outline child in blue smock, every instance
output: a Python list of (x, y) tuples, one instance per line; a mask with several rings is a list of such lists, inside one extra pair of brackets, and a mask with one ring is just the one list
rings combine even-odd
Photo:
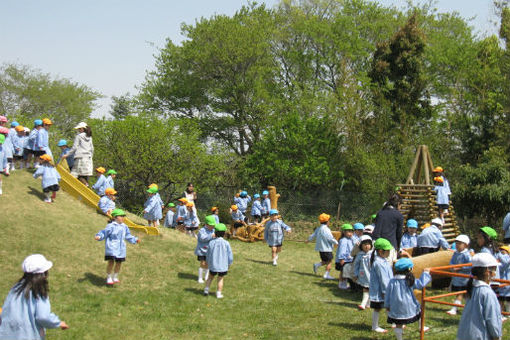
[(198, 229), (199, 221), (195, 213), (194, 207), (194, 203), (190, 202), (188, 202), (187, 204), (186, 202), (187, 213), (184, 219), (183, 223), (185, 228), (186, 234), (196, 238), (197, 236), (196, 232), (194, 232)]
[(253, 196), (254, 200), (251, 209), (251, 215), (254, 222), (259, 223), (261, 222), (262, 210), (262, 205), (260, 201), (260, 195), (258, 194), (256, 194)]
[(95, 169), (96, 171), (96, 175), (97, 179), (94, 185), (92, 185), (92, 188), (100, 197), (104, 195), (104, 192), (107, 187), (106, 178), (104, 174), (107, 170), (103, 167), (99, 167)]
[(48, 154), (52, 157), (51, 151), (49, 148), (49, 136), (48, 131), (52, 123), (48, 118), (44, 118), (42, 121), (43, 123), (42, 128), (37, 129), (37, 134), (35, 138), (34, 145), (35, 156), (39, 156), (42, 154)]
[[(466, 235), (458, 235), (455, 240), (455, 251), (450, 261), (450, 265), (462, 264), (471, 263), (471, 255), (468, 248), (470, 243), (469, 237)], [(451, 284), (451, 292), (457, 292), (466, 290), (468, 278), (458, 277), (452, 277)], [(461, 274), (470, 275), (471, 271), (471, 267), (467, 266), (469, 267), (464, 267), (452, 269), (455, 272)], [(454, 303), (460, 305), (465, 294), (457, 294)], [(454, 306), (445, 313), (452, 315), (456, 315), (458, 306)]]
[[(497, 247), (494, 242), (497, 240), (498, 236), (497, 232), (492, 228), (488, 226), (483, 226), (485, 227), (480, 228), (477, 237), (477, 243), (480, 248), (480, 253), (486, 253), (490, 254), (495, 257), (497, 254)], [(500, 282), (494, 281), (490, 283), (493, 288), (497, 288)], [(500, 278), (499, 268), (495, 274), (495, 278), (498, 279)]]
[(239, 210), (237, 204), (236, 206), (235, 204), (231, 206), (231, 216), (233, 223), (233, 229), (234, 227), (233, 234), (235, 237), (236, 233), (236, 232), (239, 227), (246, 226), (245, 217), (243, 213)]
[(269, 216), (269, 212), (271, 209), (271, 202), (269, 197), (269, 192), (266, 190), (265, 189), (262, 193), (262, 218), (266, 218)]
[(403, 235), (401, 239), (400, 249), (404, 249), (413, 248), (417, 246), (417, 233), (418, 223), (416, 220), (412, 219), (408, 219), (406, 224), (407, 230)]
[[(140, 243), (139, 239), (131, 234), (129, 229), (124, 222), (125, 212), (121, 209), (114, 209), (111, 214), (114, 220), (108, 224), (105, 229), (98, 232), (94, 239), (98, 241), (105, 240), (105, 261), (109, 261), (106, 268), (107, 276), (106, 285), (112, 285), (120, 282), (118, 275), (120, 271), (122, 263), (126, 260), (126, 245), (125, 240), (133, 244)], [(113, 270), (113, 276), (112, 273), (112, 268)]]
[(338, 287), (341, 289), (348, 289), (350, 285), (347, 280), (348, 275), (343, 274), (348, 272), (348, 268), (344, 268), (344, 266), (349, 265), (354, 261), (353, 257), (351, 256), (351, 252), (354, 246), (354, 243), (352, 238), (353, 234), (353, 226), (350, 224), (343, 224), (341, 228), (342, 230), (342, 236), (339, 243), (335, 257), (335, 269), (340, 271), (339, 278), (339, 282)]
[(484, 340), (501, 339), (502, 335), (502, 326), (501, 309), (496, 295), (489, 284), (494, 277), (499, 264), (495, 258), (489, 253), (478, 253), (473, 256), (471, 273), (473, 277), (468, 280), (467, 287), (467, 300), (458, 326), (457, 339), (462, 340)]
[(111, 213), (115, 208), (115, 201), (117, 192), (115, 189), (111, 188), (107, 188), (105, 191), (105, 196), (101, 197), (98, 203), (98, 208), (106, 215), (110, 217), (111, 217)]
[(434, 183), (435, 185), (434, 190), (436, 193), (436, 200), (438, 208), (439, 216), (444, 224), (444, 215), (448, 213), (449, 203), (449, 195), (451, 195), (451, 191), (448, 180), (445, 177), (443, 168), (439, 166), (433, 169)]
[(306, 242), (307, 243), (316, 238), (315, 251), (319, 251), (321, 262), (313, 264), (313, 270), (316, 275), (319, 267), (323, 265), (327, 267), (323, 278), (326, 279), (335, 280), (330, 274), (331, 266), (331, 262), (333, 258), (332, 252), (335, 245), (338, 245), (338, 241), (333, 236), (329, 227), (330, 219), (330, 215), (322, 213), (319, 217), (320, 226), (315, 229), (314, 233), (310, 235)]
[(148, 225), (153, 227), (157, 227), (159, 225), (155, 222), (162, 218), (162, 211), (161, 200), (156, 195), (159, 190), (155, 187), (151, 187), (146, 191), (150, 194), (144, 205), (144, 218), (148, 221)]
[(379, 327), (379, 317), (381, 309), (384, 307), (384, 303), (387, 285), (392, 277), (393, 279), (393, 272), (390, 264), (387, 260), (390, 254), (390, 250), (394, 249), (390, 242), (384, 238), (380, 238), (375, 241), (374, 245), (375, 251), (372, 252), (370, 263), (371, 265), (369, 290), (370, 306), (373, 310), (372, 315), (372, 331), (379, 333), (386, 333), (388, 330)]
[[(214, 228), (216, 224), (213, 214), (205, 217), (205, 223), (204, 227), (199, 230), (197, 237), (197, 243), (194, 254), (197, 255), (197, 259), (200, 263), (198, 271), (198, 283), (204, 283), (204, 280), (207, 281), (209, 272), (206, 257), (209, 244), (212, 239), (215, 238)], [(205, 275), (205, 278), (202, 277)]]
[(175, 205), (174, 203), (170, 203), (169, 202), (168, 207), (169, 208), (165, 216), (164, 225), (164, 227), (175, 229), (175, 228), (177, 224), (175, 210)]
[(46, 328), (60, 328), (63, 330), (68, 329), (68, 325), (63, 321), (60, 320), (58, 316), (51, 312), (51, 306), (48, 294), (49, 288), (48, 279), (48, 271), (52, 267), (53, 263), (40, 254), (34, 254), (29, 256), (23, 261), (22, 268), (24, 272), (23, 276), (11, 289), (5, 300), (1, 310), (0, 321), (0, 339), (44, 339), (46, 334)]
[(272, 258), (273, 266), (277, 266), (278, 255), (281, 251), (282, 246), (284, 237), (284, 231), (291, 233), (291, 228), (287, 225), (280, 219), (278, 219), (278, 211), (275, 209), (270, 209), (270, 220), (265, 223), (264, 232), (264, 238), (266, 242), (271, 249), (272, 253)]
[(177, 225), (183, 225), (184, 221), (184, 219), (186, 216), (187, 212), (186, 203), (188, 203), (187, 199), (183, 197), (178, 199), (178, 204), (176, 214), (176, 219)]
[(4, 170), (8, 165), (6, 154), (5, 154), (3, 145), (5, 141), (6, 138), (4, 134), (0, 134), (0, 195), (2, 195), (2, 174)]
[(396, 325), (394, 330), (397, 340), (402, 340), (403, 336), (403, 325), (413, 323), (419, 320), (421, 316), (421, 307), (416, 298), (413, 291), (415, 289), (421, 289), (427, 285), (431, 280), (429, 269), (425, 268), (420, 278), (416, 280), (412, 272), (413, 266), (412, 260), (408, 258), (401, 258), (395, 264), (395, 276), (389, 282), (386, 289), (384, 304), (388, 315), (387, 322)]
[(438, 251), (441, 247), (446, 250), (451, 248), (442, 233), (443, 221), (439, 218), (434, 218), (431, 222), (429, 227), (425, 228), (417, 238), (418, 254), (426, 254)]
[(106, 172), (106, 186), (111, 188), (115, 188), (114, 180), (115, 180), (117, 173), (114, 169), (111, 169)]
[(219, 218), (219, 208), (215, 206), (214, 205), (211, 209), (211, 213), (212, 213), (215, 219), (217, 225), (218, 224), (220, 223)]
[(236, 200), (236, 202), (235, 202), (239, 209), (245, 217), (245, 222), (247, 222), (246, 210), (247, 210), (249, 204), (252, 200), (251, 198), (246, 191), (242, 191), (240, 194), (240, 195)]
[(225, 225), (220, 223), (215, 225), (215, 232), (214, 230), (215, 237), (209, 243), (206, 255), (206, 259), (209, 271), (209, 276), (206, 281), (206, 285), (204, 289), (204, 295), (208, 296), (211, 283), (215, 276), (218, 275), (216, 296), (218, 299), (223, 297), (222, 293), (224, 281), (224, 276), (226, 276), (230, 267), (233, 262), (233, 254), (229, 242), (223, 238), (227, 228)]
[(27, 143), (24, 152), (27, 156), (26, 159), (27, 161), (26, 168), (30, 168), (30, 161), (33, 157), (34, 161), (34, 167), (39, 167), (39, 161), (38, 157), (45, 152), (35, 151), (35, 142), (39, 131), (42, 127), (43, 123), (41, 119), (35, 119), (34, 122), (34, 126), (32, 130), (31, 130), (27, 139)]
[(25, 134), (24, 127), (20, 125), (15, 127), (16, 134), (12, 135), (11, 140), (13, 147), (13, 165), (12, 169), (15, 169), (17, 164), (19, 163), (18, 167), (23, 169), (23, 152), (26, 138)]
[(47, 203), (50, 203), (56, 199), (56, 193), (59, 189), (59, 182), (61, 178), (60, 174), (56, 170), (51, 163), (52, 159), (50, 155), (45, 154), (39, 157), (41, 165), (35, 172), (32, 177), (37, 178), (42, 176), (42, 186), (45, 197), (44, 201)]
[(363, 236), (365, 227), (362, 223), (358, 222), (353, 225), (354, 232), (353, 233), (352, 238), (354, 246), (360, 245), (359, 244), (359, 243), (361, 236)]
[(353, 278), (359, 286), (361, 286), (363, 291), (361, 304), (358, 305), (358, 309), (363, 310), (368, 307), (369, 297), (370, 273), (370, 260), (372, 252), (372, 238), (368, 235), (363, 235), (360, 239), (359, 245), (358, 246), (360, 251), (357, 253), (353, 263), (354, 269), (354, 276)]
[[(68, 145), (66, 139), (62, 139), (58, 141), (57, 146), (61, 149), (61, 153), (57, 162), (57, 164), (60, 163), (63, 158), (63, 156), (67, 155), (71, 149)], [(74, 154), (71, 155), (69, 155), (65, 158), (67, 162), (69, 169), (71, 171), (74, 165)]]
[[(500, 263), (499, 271), (500, 273), (500, 278), (504, 280), (510, 280), (510, 246), (501, 246), (499, 252), (496, 257)], [(507, 310), (505, 311), (510, 312), (510, 286), (506, 286), (498, 288), (498, 299), (500, 302), (502, 311)]]

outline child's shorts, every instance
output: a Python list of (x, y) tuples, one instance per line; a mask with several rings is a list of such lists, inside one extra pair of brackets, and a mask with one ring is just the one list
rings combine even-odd
[(441, 209), (445, 210), (449, 208), (449, 204), (437, 204), (438, 208)]
[(234, 222), (233, 227), (234, 225), (235, 230), (236, 229), (243, 226), (243, 224), (242, 223)]
[(421, 312), (419, 313), (413, 317), (406, 319), (398, 319), (392, 318), (388, 316), (387, 318), (387, 322), (391, 324), (402, 325), (413, 323), (419, 320), (421, 316)]
[(223, 272), (219, 272), (209, 271), (209, 275), (213, 276), (218, 275), (219, 277), (223, 277), (227, 275), (228, 273), (228, 271)]
[(333, 258), (332, 252), (319, 252), (320, 256), (322, 262), (330, 262)]
[(185, 229), (191, 231), (197, 230), (199, 228), (197, 227), (189, 226), (185, 226)]
[(275, 245), (269, 245), (270, 248), (275, 247), (282, 247), (282, 244), (279, 244)]
[(15, 161), (19, 161), (24, 159), (24, 156), (23, 155), (19, 156), (18, 155), (14, 155), (13, 158)]
[(384, 301), (376, 302), (378, 301), (370, 301), (370, 308), (375, 309), (383, 309), (384, 307)]
[(46, 151), (42, 150), (32, 150), (32, 154), (36, 157), (43, 156), (41, 155), (46, 154)]
[(343, 266), (340, 262), (335, 262), (335, 269), (338, 271), (343, 271), (343, 267), (347, 264), (350, 262), (344, 262)]
[(501, 301), (506, 302), (510, 301), (510, 296), (498, 296), (498, 300)]
[(31, 155), (33, 154), (33, 150), (26, 148), (24, 148), (23, 151), (23, 155), (26, 160), (27, 156)]
[(58, 184), (54, 184), (56, 185), (52, 185), (45, 188), (43, 188), (43, 192), (47, 193), (51, 191), (54, 192), (59, 191), (59, 189), (60, 189)]
[(197, 258), (198, 261), (206, 261), (206, 256), (202, 256), (198, 255)]
[(467, 286), (458, 286), (452, 285), (451, 287), (451, 291), (453, 292), (462, 291), (467, 289)]
[(116, 262), (123, 262), (127, 259), (123, 258), (118, 258), (114, 256), (106, 255), (105, 256), (105, 261), (114, 260)]

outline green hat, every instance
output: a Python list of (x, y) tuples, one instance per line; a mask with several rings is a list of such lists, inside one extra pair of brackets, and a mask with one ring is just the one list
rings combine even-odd
[(374, 248), (377, 249), (385, 250), (389, 250), (393, 249), (393, 247), (391, 243), (386, 239), (382, 238), (378, 238), (375, 242), (374, 244)]
[(205, 217), (205, 224), (212, 226), (215, 226), (216, 224), (216, 220), (214, 216), (215, 215), (210, 215)]
[(147, 192), (153, 194), (157, 193), (158, 191), (159, 190), (155, 187), (152, 187), (148, 189)]
[(121, 209), (117, 208), (113, 210), (111, 214), (113, 217), (122, 216), (126, 216), (125, 212)]
[(480, 228), (481, 231), (488, 235), (491, 239), (496, 240), (498, 237), (498, 235), (496, 231), (492, 228), (488, 226), (483, 226), (485, 227)]
[(220, 223), (215, 225), (215, 230), (218, 231), (226, 231), (227, 229), (225, 225), (226, 224)]
[(107, 171), (106, 175), (115, 175), (118, 173), (113, 169), (111, 169)]
[(344, 223), (341, 227), (341, 229), (346, 231), (348, 230), (352, 230), (354, 229), (352, 225), (347, 223), (345, 225)]
[(371, 217), (372, 220), (376, 218), (378, 216), (376, 214), (372, 214)]
[(169, 202), (168, 207), (175, 207), (175, 204), (174, 203), (170, 203)]
[(0, 144), (3, 144), (4, 143), (6, 138), (4, 134), (0, 134)]

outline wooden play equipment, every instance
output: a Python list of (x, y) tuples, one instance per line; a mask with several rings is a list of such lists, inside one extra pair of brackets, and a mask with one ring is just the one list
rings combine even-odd
[[(98, 195), (76, 178), (70, 174), (66, 159), (62, 159), (60, 163), (55, 166), (61, 176), (60, 187), (69, 194), (85, 204), (99, 211), (98, 204), (100, 198)], [(132, 230), (140, 231), (150, 235), (159, 235), (159, 231), (158, 228), (139, 225), (130, 220), (129, 218), (125, 217), (123, 222)]]
[[(420, 226), (429, 222), (433, 218), (438, 217), (438, 213), (436, 197), (432, 183), (432, 171), (434, 168), (427, 145), (420, 145), (418, 149), (405, 184), (397, 184), (398, 188), (397, 193), (403, 198), (402, 206), (400, 211), (404, 216), (404, 220), (412, 218), (416, 220)], [(445, 217), (445, 223), (443, 229), (443, 234), (449, 243), (453, 242), (456, 236), (460, 233), (457, 225), (454, 207), (450, 201), (449, 212)]]

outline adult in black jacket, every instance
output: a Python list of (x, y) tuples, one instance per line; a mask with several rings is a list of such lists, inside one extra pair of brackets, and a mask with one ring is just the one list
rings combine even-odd
[(400, 243), (403, 232), (403, 216), (399, 211), (401, 203), (401, 197), (397, 194), (393, 194), (383, 207), (377, 214), (375, 221), (375, 227), (372, 236), (373, 239), (384, 238), (388, 240), (394, 247), (395, 251), (391, 252), (389, 259), (396, 260), (396, 256), (400, 246)]

